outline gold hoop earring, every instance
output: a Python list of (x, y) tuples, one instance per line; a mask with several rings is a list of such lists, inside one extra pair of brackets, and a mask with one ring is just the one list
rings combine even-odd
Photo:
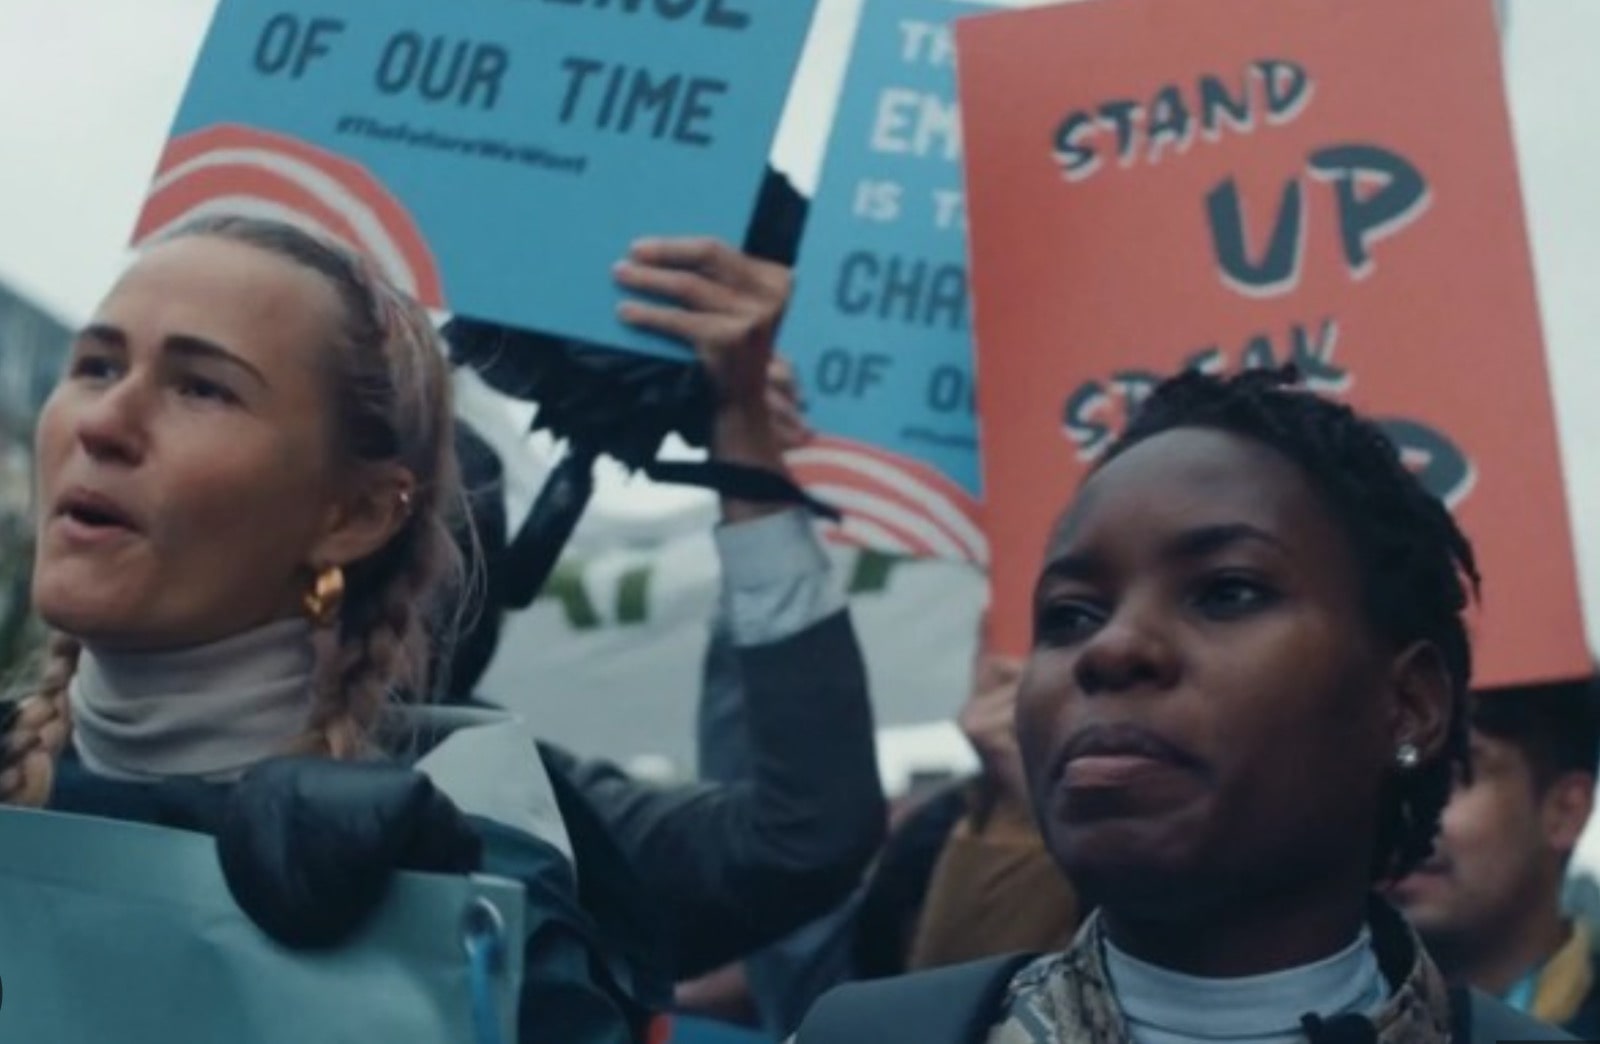
[(329, 565), (318, 572), (310, 590), (303, 596), (302, 604), (305, 615), (317, 629), (331, 626), (337, 618), (345, 595), (345, 580), (343, 571), (339, 566)]

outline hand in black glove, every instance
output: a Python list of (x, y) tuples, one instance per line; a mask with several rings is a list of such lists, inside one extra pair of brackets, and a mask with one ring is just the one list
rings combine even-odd
[(318, 758), (285, 758), (268, 761), (250, 771), (237, 785), (217, 838), (222, 869), (235, 901), (266, 934), (285, 946), (304, 949), (335, 946), (348, 937), (378, 905), (395, 870), (466, 874), (480, 867), (481, 841), (461, 813), (420, 773), (389, 764), (339, 762)]

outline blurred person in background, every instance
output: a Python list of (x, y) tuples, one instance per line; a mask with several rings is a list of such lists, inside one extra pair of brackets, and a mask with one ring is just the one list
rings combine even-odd
[[(957, 721), (979, 758), (981, 772), (959, 789), (960, 815), (941, 842), (923, 900), (916, 909), (902, 967), (873, 967), (871, 960), (863, 960), (862, 977), (933, 968), (1016, 951), (1061, 948), (1069, 942), (1082, 917), (1075, 892), (1057, 870), (1040, 834), (1030, 804), (1015, 724), (1018, 689), (1024, 662), (980, 651), (975, 667), (971, 695)], [(857, 943), (858, 953), (893, 933), (881, 932), (873, 920), (874, 906), (869, 904)]]
[[(820, 995), (841, 982), (883, 977), (1017, 951), (1065, 946), (1082, 919), (1075, 892), (1059, 873), (1036, 827), (1028, 801), (1013, 721), (1021, 663), (982, 652), (985, 642), (980, 624), (969, 694), (957, 720), (981, 765), (976, 775), (894, 803), (888, 840), (865, 881), (844, 905), (789, 937), (708, 978), (680, 986), (678, 1000), (685, 1009), (759, 1028), (771, 1040), (789, 1034)], [(745, 698), (736, 664), (729, 659), (722, 621), (713, 620), (699, 711), (700, 770), (703, 778), (734, 782), (749, 774), (749, 752), (743, 729)], [(789, 430), (802, 432), (799, 420)]]
[(1394, 888), (1393, 896), (1420, 933), (1445, 976), (1502, 997), (1511, 1005), (1583, 1038), (1600, 1037), (1600, 985), (1596, 973), (1594, 927), (1563, 912), (1562, 897), (1573, 852), (1590, 819), (1600, 759), (1600, 705), (1593, 680), (1482, 691), (1472, 700), (1471, 775), (1458, 780), (1443, 817), (1434, 855)]
[[(842, 588), (803, 508), (724, 495), (713, 539), (721, 569), (722, 654), (742, 681), (748, 715), (741, 723), (751, 771), (729, 780), (665, 787), (635, 778), (610, 762), (587, 759), (548, 741), (538, 747), (571, 819), (586, 824), (639, 871), (630, 899), (660, 920), (662, 965), (675, 980), (697, 977), (781, 936), (834, 907), (848, 895), (882, 842), (885, 817), (865, 668)], [(775, 351), (775, 337), (791, 297), (791, 271), (807, 203), (786, 177), (769, 168), (742, 248), (706, 239), (644, 240), (613, 272), (622, 288), (652, 296), (623, 306), (623, 320), (694, 346), (707, 366), (720, 363), (713, 348), (731, 340), (740, 350), (738, 380), (717, 372), (718, 403), (709, 446), (711, 459), (788, 477), (782, 452), (807, 438), (792, 372)], [(474, 526), (456, 533), (463, 550), (481, 553), (488, 579), (487, 604), (454, 651), (445, 676), (452, 702), (492, 704), (497, 696), (477, 690), (498, 646), (505, 613), (523, 607), (506, 592), (530, 587), (504, 571), (519, 558), (505, 512), (501, 461), (464, 423), (458, 434)], [(558, 679), (528, 678), (529, 687), (559, 684)], [(562, 350), (547, 337), (541, 350)]]
[[(544, 739), (538, 748), (570, 820), (588, 825), (639, 870), (633, 900), (660, 921), (662, 961), (675, 979), (696, 977), (792, 930), (847, 897), (882, 842), (885, 818), (865, 671), (843, 591), (802, 507), (744, 503), (726, 496), (713, 539), (721, 566), (720, 618), (725, 626), (722, 654), (747, 685), (750, 772), (726, 781), (664, 786), (635, 778), (613, 763), (585, 757)], [(753, 333), (745, 339), (762, 371), (730, 410), (711, 454), (783, 474), (782, 447), (802, 437), (791, 373), (771, 349), (772, 337), (790, 297), (788, 268), (721, 243), (683, 240), (698, 280), (715, 280), (730, 312), (748, 317)], [(464, 553), (483, 556), (487, 602), (452, 650), (445, 674), (451, 703), (481, 706), (523, 703), (514, 693), (487, 694), (478, 687), (499, 646), (506, 613), (523, 607), (506, 602), (509, 561), (502, 461), (470, 425), (458, 421), (456, 436), (473, 523), (455, 534)], [(531, 676), (526, 686), (558, 685), (558, 680)]]

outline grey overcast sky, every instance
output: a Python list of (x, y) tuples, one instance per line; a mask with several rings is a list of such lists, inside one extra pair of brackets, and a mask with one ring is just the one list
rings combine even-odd
[[(138, 205), (214, 5), (214, 0), (0, 0), (0, 277), (44, 303), (70, 322), (81, 321), (118, 271)], [(1592, 59), (1600, 37), (1600, 0), (1512, 0), (1507, 56), (1509, 90), (1513, 107), (1581, 565), (1592, 639), (1600, 637), (1600, 453), (1600, 357), (1600, 64)], [(807, 185), (812, 179), (860, 0), (824, 0), (778, 146), (778, 160)]]

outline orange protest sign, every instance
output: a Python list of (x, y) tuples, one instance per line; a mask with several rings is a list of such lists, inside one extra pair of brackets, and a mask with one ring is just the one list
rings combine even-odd
[(1485, 607), (1476, 620), (1479, 683), (1491, 685), (1576, 676), (1588, 669), (1558, 447), (1492, 8), (1486, 0), (1087, 0), (980, 16), (958, 23), (984, 483), (997, 645), (1012, 654), (1028, 647), (1030, 594), (1051, 523), (1152, 382), (1187, 365), (1217, 370), (1295, 362), (1311, 384), (1381, 419), (1430, 488), (1450, 502), (1475, 542), (1485, 578)]

